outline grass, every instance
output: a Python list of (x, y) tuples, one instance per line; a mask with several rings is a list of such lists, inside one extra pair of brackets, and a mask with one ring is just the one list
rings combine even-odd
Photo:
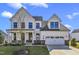
[(32, 47), (28, 47), (30, 53), (28, 54), (33, 55), (48, 55), (49, 53), (46, 47), (42, 46), (30, 46)]
[(12, 55), (14, 51), (16, 51), (24, 47), (22, 46), (1, 46), (0, 49), (0, 55)]
[[(48, 55), (49, 53), (46, 47), (42, 46), (30, 46), (29, 48), (28, 46), (29, 54), (30, 55)], [(24, 46), (1, 46), (0, 49), (0, 55), (12, 55), (14, 51), (17, 51), (23, 48), (28, 48)]]

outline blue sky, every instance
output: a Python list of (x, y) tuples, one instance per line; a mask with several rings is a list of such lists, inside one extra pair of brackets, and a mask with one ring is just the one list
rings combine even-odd
[(28, 4), (24, 3), (13, 3), (15, 4), (11, 3), (13, 4), (9, 3), (0, 3), (0, 29), (4, 31), (6, 31), (6, 29), (10, 28), (10, 20), (9, 20), (12, 16), (13, 15), (20, 9), (18, 8), (24, 7), (31, 15), (36, 16), (43, 16), (44, 20), (48, 20), (53, 14), (57, 14), (60, 18), (63, 24), (67, 27), (72, 30), (72, 29), (76, 29), (79, 28), (79, 4), (75, 3), (76, 4), (73, 4), (69, 3), (71, 4), (65, 3), (66, 4), (62, 3), (63, 4), (59, 3), (56, 3), (58, 4), (54, 3), (49, 4), (51, 3), (44, 4), (46, 3), (35, 3), (37, 4), (32, 3)]

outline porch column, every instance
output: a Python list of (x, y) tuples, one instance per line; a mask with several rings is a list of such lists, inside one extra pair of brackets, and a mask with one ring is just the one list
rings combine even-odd
[(32, 32), (33, 36), (32, 38), (32, 42), (33, 44), (35, 39), (36, 41), (36, 37), (35, 32)]
[(12, 32), (11, 34), (11, 41), (15, 40), (14, 39), (14, 36)]
[(28, 32), (25, 32), (25, 42), (23, 43), (26, 43), (26, 40), (29, 40), (28, 34), (29, 36)]
[(16, 40), (21, 40), (21, 33), (17, 32), (16, 35)]

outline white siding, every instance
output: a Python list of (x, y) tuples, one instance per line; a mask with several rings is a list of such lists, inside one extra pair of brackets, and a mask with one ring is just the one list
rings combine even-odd
[(79, 33), (71, 33), (71, 38), (75, 38), (78, 42), (79, 40)]
[(54, 36), (52, 37), (60, 36), (64, 37), (64, 40), (69, 40), (69, 33), (64, 31), (41, 31), (41, 35), (40, 33), (41, 37), (41, 40), (46, 40), (44, 39), (48, 36)]

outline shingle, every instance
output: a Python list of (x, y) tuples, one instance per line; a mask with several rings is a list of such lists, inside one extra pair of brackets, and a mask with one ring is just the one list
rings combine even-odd
[(36, 21), (42, 21), (43, 19), (43, 17), (41, 16), (32, 16), (35, 20)]

